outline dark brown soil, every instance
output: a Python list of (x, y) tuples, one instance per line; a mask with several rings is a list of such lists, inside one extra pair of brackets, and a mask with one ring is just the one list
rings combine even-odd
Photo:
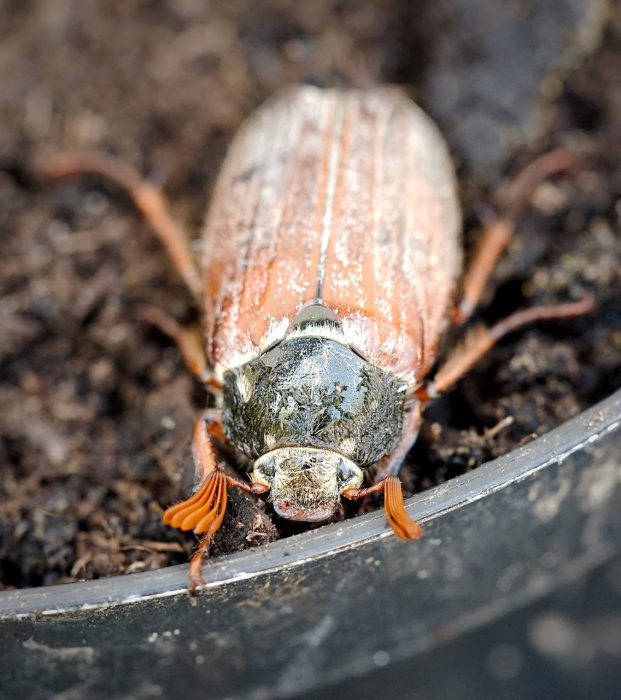
[[(193, 422), (205, 403), (205, 393), (191, 377), (168, 339), (136, 318), (139, 305), (156, 305), (183, 322), (197, 320), (191, 302), (159, 246), (122, 193), (94, 179), (44, 189), (33, 179), (29, 164), (34, 156), (68, 148), (98, 148), (120, 155), (165, 187), (177, 218), (196, 236), (213, 181), (227, 145), (244, 115), (281, 85), (302, 80), (328, 85), (400, 82), (425, 104), (424, 80), (434, 56), (423, 32), (406, 2), (263, 2), (260, 13), (252, 0), (222, 3), (145, 1), (13, 0), (0, 8), (0, 231), (2, 247), (0, 270), (0, 587), (28, 587), (149, 569), (186, 561), (196, 539), (160, 524), (162, 509), (188, 493), (192, 479), (189, 439)], [(543, 434), (620, 386), (621, 330), (619, 267), (619, 219), (621, 215), (621, 12), (598, 48), (557, 90), (547, 129), (537, 148), (563, 145), (581, 160), (578, 174), (541, 185), (508, 253), (495, 274), (496, 294), (479, 318), (489, 324), (520, 307), (595, 294), (599, 306), (589, 317), (546, 323), (507, 338), (456, 387), (428, 410), (425, 430), (401, 473), (408, 492), (430, 487)], [(217, 554), (260, 544), (292, 531), (286, 524), (274, 523), (262, 501), (231, 493), (229, 512), (213, 550)], [(461, 157), (468, 251), (474, 239), (475, 214), (497, 182), (471, 178), (476, 164)], [(505, 168), (529, 161), (533, 153), (507, 148), (502, 161)], [(457, 153), (464, 153), (456, 133), (447, 134)]]

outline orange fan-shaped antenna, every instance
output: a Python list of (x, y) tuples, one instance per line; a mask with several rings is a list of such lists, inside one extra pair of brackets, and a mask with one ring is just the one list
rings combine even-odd
[(217, 531), (222, 522), (227, 504), (226, 481), (226, 475), (218, 470), (213, 470), (196, 493), (188, 499), (166, 510), (162, 519), (164, 523), (185, 531), (193, 529), (196, 535), (204, 534), (211, 537)]

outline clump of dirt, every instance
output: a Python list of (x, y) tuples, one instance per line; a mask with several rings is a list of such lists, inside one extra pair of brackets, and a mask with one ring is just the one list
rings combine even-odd
[[(195, 541), (161, 524), (162, 509), (187, 494), (193, 478), (189, 443), (193, 422), (205, 404), (205, 396), (166, 337), (139, 320), (140, 305), (158, 306), (182, 322), (196, 322), (196, 311), (160, 247), (122, 193), (98, 180), (41, 188), (29, 175), (32, 156), (69, 147), (97, 148), (120, 154), (165, 186), (179, 220), (196, 236), (208, 194), (227, 145), (243, 117), (280, 85), (303, 80), (322, 84), (373, 84), (422, 77), (433, 52), (421, 41), (420, 63), (403, 68), (405, 3), (394, 1), (352, 3), (265, 3), (260, 15), (249, 2), (209, 4), (187, 0), (164, 3), (46, 2), (7, 3), (0, 11), (3, 40), (0, 47), (0, 225), (3, 255), (0, 260), (0, 455), (0, 587), (36, 586), (154, 568), (187, 561)], [(508, 253), (495, 274), (496, 294), (477, 319), (489, 324), (520, 307), (595, 294), (598, 308), (588, 317), (544, 323), (503, 341), (453, 390), (430, 407), (421, 437), (401, 474), (409, 492), (427, 488), (481, 464), (550, 429), (612, 392), (620, 383), (619, 168), (621, 157), (621, 23), (618, 16), (598, 51), (569, 79), (554, 103), (554, 121), (544, 145), (566, 146), (582, 163), (578, 174), (541, 185)], [(288, 524), (274, 523), (260, 500), (231, 493), (229, 511), (214, 545), (214, 555), (260, 544), (292, 531)], [(476, 237), (474, 214), (491, 193), (468, 180), (468, 162), (462, 162), (468, 251)], [(505, 165), (518, 165), (508, 150)]]

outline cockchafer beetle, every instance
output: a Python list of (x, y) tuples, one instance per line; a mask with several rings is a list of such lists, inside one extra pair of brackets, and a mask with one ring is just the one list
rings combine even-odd
[[(399, 539), (417, 539), (422, 529), (406, 513), (397, 471), (417, 435), (424, 405), (453, 384), (505, 334), (531, 321), (577, 315), (592, 309), (592, 299), (519, 311), (492, 327), (470, 335), (428, 382), (424, 380), (436, 362), (440, 339), (449, 326), (462, 324), (475, 308), (498, 257), (510, 239), (517, 212), (540, 180), (571, 165), (570, 156), (557, 150), (537, 159), (505, 189), (504, 215), (487, 226), (464, 282), (461, 304), (454, 305), (461, 268), (460, 215), (452, 164), (442, 136), (428, 117), (398, 89), (342, 90), (299, 86), (283, 90), (255, 112), (240, 129), (231, 146), (217, 182), (203, 232), (203, 276), (197, 271), (186, 236), (174, 223), (161, 192), (120, 161), (99, 153), (59, 154), (40, 165), (40, 171), (51, 179), (89, 171), (106, 176), (125, 187), (166, 247), (173, 262), (205, 315), (206, 358), (201, 339), (160, 311), (150, 310), (148, 318), (176, 341), (189, 367), (215, 395), (218, 409), (207, 411), (195, 424), (192, 443), (198, 486), (193, 496), (164, 512), (164, 523), (204, 536), (190, 564), (190, 589), (202, 585), (201, 566), (225, 513), (227, 484), (257, 494), (270, 491), (274, 510), (284, 518), (318, 522), (332, 517), (342, 497), (353, 499), (383, 491), (388, 522)], [(228, 474), (217, 465), (213, 440), (230, 442), (248, 460), (251, 484)], [(374, 473), (374, 484), (362, 488), (365, 472)]]

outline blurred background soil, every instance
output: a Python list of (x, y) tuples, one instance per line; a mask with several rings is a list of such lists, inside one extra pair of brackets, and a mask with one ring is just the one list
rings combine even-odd
[[(42, 188), (29, 169), (34, 157), (70, 148), (95, 148), (119, 155), (164, 187), (178, 219), (196, 238), (218, 167), (241, 120), (278, 87), (300, 81), (329, 86), (399, 83), (441, 124), (453, 151), (462, 189), (467, 253), (477, 236), (477, 216), (505, 174), (547, 148), (562, 146), (577, 156), (579, 172), (541, 185), (510, 249), (495, 274), (496, 294), (478, 318), (489, 324), (518, 308), (595, 294), (599, 307), (589, 317), (541, 324), (506, 339), (455, 388), (428, 410), (425, 430), (401, 473), (408, 493), (430, 487), (543, 434), (620, 386), (621, 333), (619, 267), (621, 200), (621, 17), (619, 2), (564, 0), (498, 3), (467, 0), (409, 2), (405, 0), (286, 2), (174, 0), (8, 0), (0, 6), (0, 307), (0, 587), (28, 587), (149, 569), (186, 561), (196, 539), (161, 525), (161, 509), (187, 495), (193, 476), (189, 443), (191, 427), (207, 398), (167, 338), (136, 319), (139, 305), (158, 305), (183, 322), (197, 322), (196, 311), (157, 242), (121, 192), (93, 177)], [(274, 519), (265, 503), (231, 493), (229, 512), (213, 549), (216, 554), (261, 544), (295, 529)]]

